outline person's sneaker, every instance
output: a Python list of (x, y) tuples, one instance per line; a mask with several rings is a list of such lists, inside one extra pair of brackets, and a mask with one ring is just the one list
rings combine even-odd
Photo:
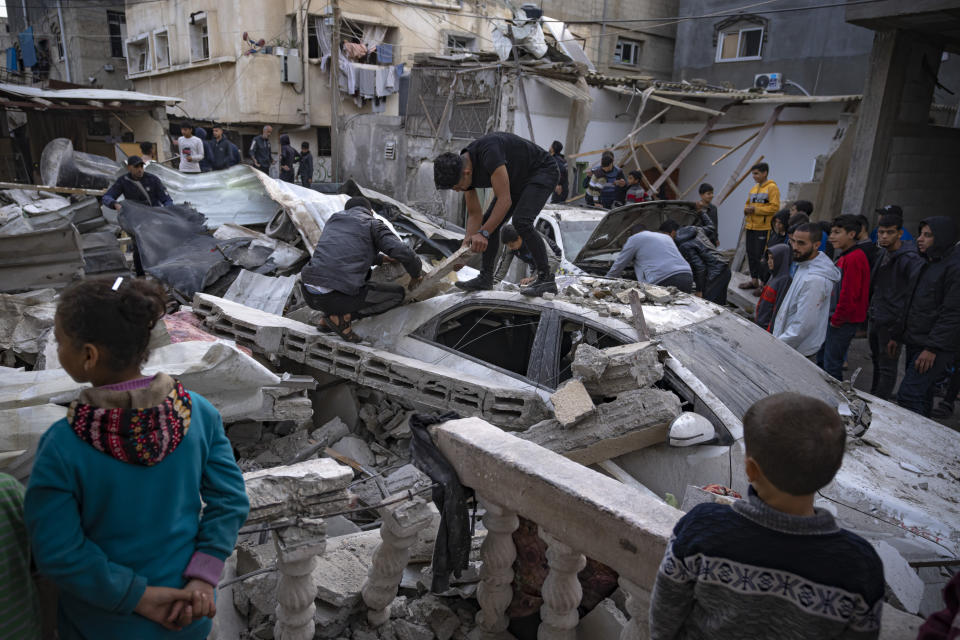
[(491, 290), (493, 287), (492, 279), (485, 278), (484, 276), (480, 275), (470, 280), (462, 281), (457, 281), (455, 284), (456, 287), (464, 291), (471, 292), (476, 291)]
[(938, 419), (948, 418), (953, 415), (954, 405), (952, 402), (945, 402), (941, 401), (931, 412), (931, 417)]
[(546, 293), (550, 293), (557, 294), (558, 292), (554, 276), (552, 274), (545, 277), (543, 275), (538, 276), (537, 280), (527, 286), (520, 289), (520, 293), (525, 296), (535, 297), (541, 296)]

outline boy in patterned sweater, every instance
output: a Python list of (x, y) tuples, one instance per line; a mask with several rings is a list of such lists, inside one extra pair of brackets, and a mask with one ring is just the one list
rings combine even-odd
[(882, 563), (871, 545), (857, 535), (840, 528), (831, 513), (813, 506), (815, 493), (830, 482), (841, 465), (846, 433), (838, 413), (821, 400), (794, 393), (779, 393), (756, 402), (743, 417), (747, 476), (751, 484), (748, 497), (731, 506), (711, 503), (697, 505), (677, 523), (657, 576), (651, 600), (649, 637), (653, 640), (709, 638), (715, 640), (740, 638), (789, 640), (810, 638), (827, 639), (871, 639), (879, 636), (884, 587)]

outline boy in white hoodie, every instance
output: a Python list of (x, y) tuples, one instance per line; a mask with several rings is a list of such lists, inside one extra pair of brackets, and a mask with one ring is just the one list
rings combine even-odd
[(793, 261), (799, 265), (789, 289), (779, 308), (773, 326), (773, 335), (798, 351), (803, 355), (809, 357), (816, 354), (825, 340), (831, 307), (832, 294), (836, 284), (841, 278), (841, 272), (826, 255), (817, 250), (822, 235), (818, 224), (810, 223), (797, 227), (790, 239)]

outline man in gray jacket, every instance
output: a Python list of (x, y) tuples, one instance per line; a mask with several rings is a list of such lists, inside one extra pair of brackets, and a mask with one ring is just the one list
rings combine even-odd
[(782, 301), (773, 324), (773, 335), (798, 351), (803, 355), (809, 357), (817, 354), (826, 337), (834, 286), (841, 280), (841, 272), (826, 255), (818, 250), (821, 237), (821, 227), (815, 223), (807, 223), (797, 228), (793, 233), (790, 240), (794, 262), (798, 267), (786, 295)]
[(381, 313), (398, 305), (404, 300), (404, 288), (398, 285), (368, 282), (371, 267), (386, 261), (401, 263), (411, 278), (408, 288), (412, 290), (421, 280), (422, 263), (416, 254), (381, 221), (374, 217), (370, 202), (366, 198), (354, 197), (347, 201), (344, 211), (334, 214), (327, 222), (311, 259), (301, 272), (304, 296), (309, 306), (326, 314), (321, 326), (333, 331), (349, 342), (362, 341), (349, 327), (352, 320)]
[(638, 224), (633, 228), (634, 234), (628, 238), (606, 276), (610, 278), (618, 278), (628, 266), (633, 266), (637, 281), (664, 286), (673, 286), (686, 293), (693, 292), (693, 277), (691, 267), (681, 254), (669, 233), (647, 231), (643, 225)]

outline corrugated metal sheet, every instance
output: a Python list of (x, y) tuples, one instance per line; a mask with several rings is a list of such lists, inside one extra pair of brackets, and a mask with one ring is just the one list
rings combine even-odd
[(71, 226), (0, 237), (0, 292), (16, 292), (50, 287), (60, 289), (82, 276), (84, 267), (80, 236), (75, 227)]
[(278, 315), (282, 315), (296, 283), (298, 276), (294, 275), (279, 277), (273, 277), (260, 274), (244, 269), (239, 274), (224, 295), (225, 299), (270, 313)]
[(105, 102), (117, 101), (128, 102), (153, 102), (171, 105), (182, 102), (182, 98), (149, 94), (131, 91), (100, 89), (76, 89), (54, 90), (4, 83), (0, 83), (0, 92), (23, 97), (31, 98), (36, 97), (50, 100), (81, 101), (93, 100)]
[(592, 100), (589, 90), (585, 90), (579, 87), (574, 83), (542, 76), (534, 76), (539, 81), (554, 90), (574, 100), (591, 102)]

